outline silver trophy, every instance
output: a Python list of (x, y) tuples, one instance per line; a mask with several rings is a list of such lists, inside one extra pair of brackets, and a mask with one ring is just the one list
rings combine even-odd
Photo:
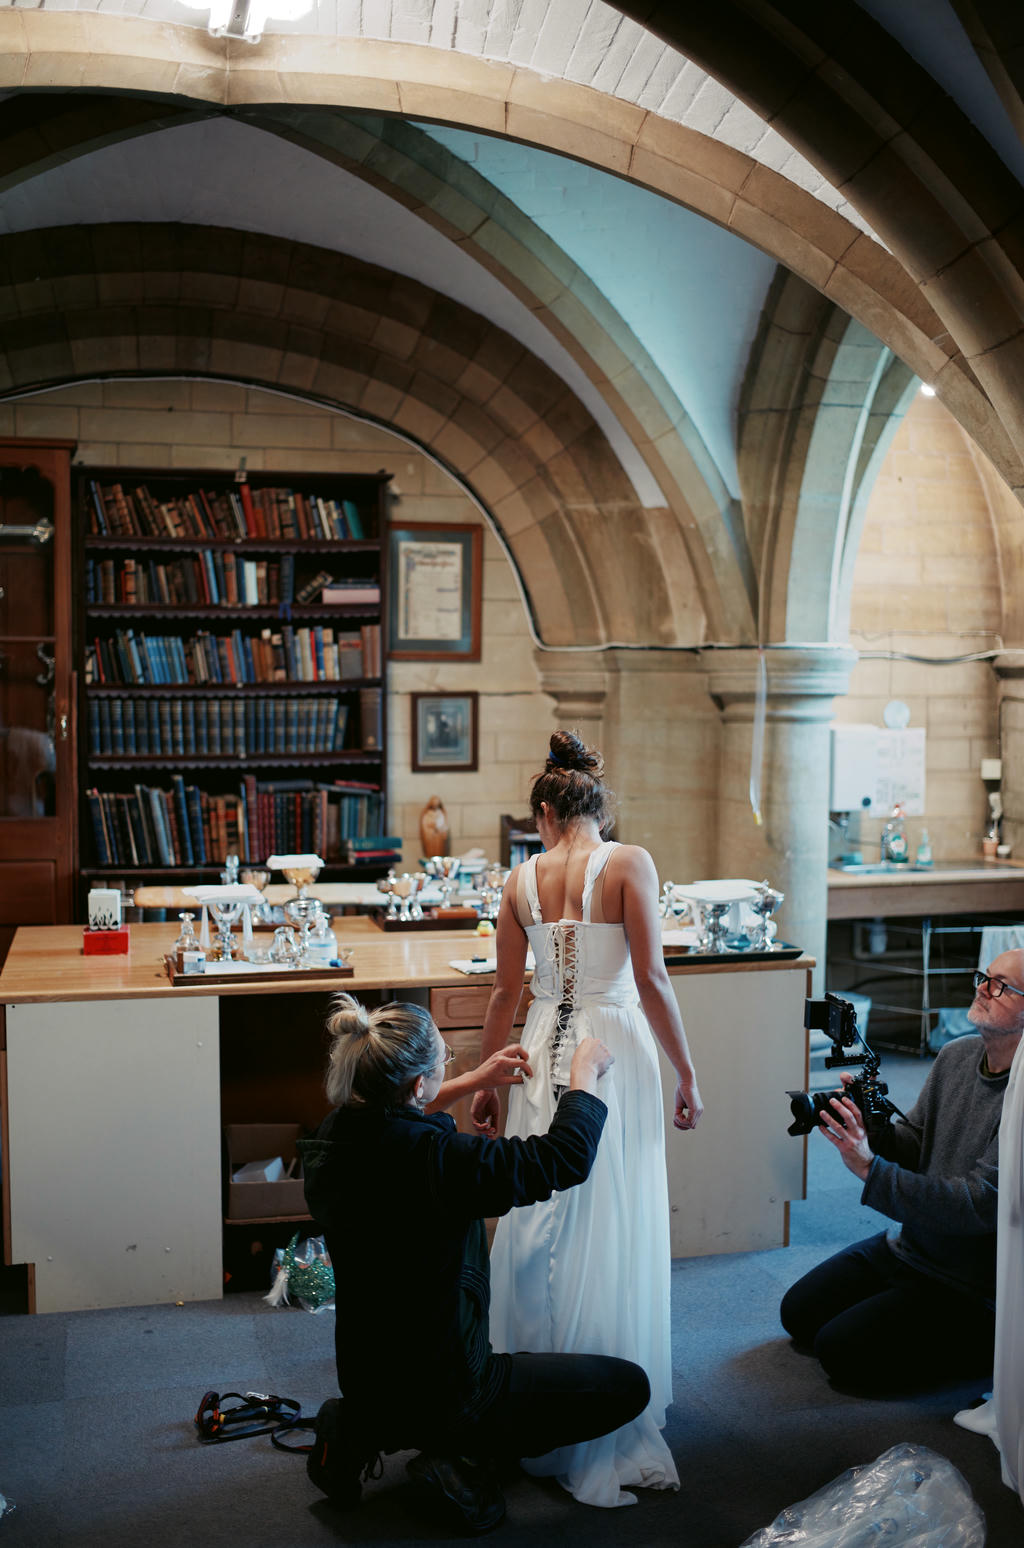
[(298, 941), (300, 956), (306, 958), (310, 936), (324, 911), (320, 900), (307, 894), (301, 894), (289, 900), (284, 904), (284, 913), (291, 926), (299, 932)]
[(245, 906), (244, 899), (211, 898), (207, 902), (218, 929), (218, 933), (214, 949), (216, 959), (222, 961), (232, 961), (238, 952), (231, 928), (239, 919)]
[(398, 897), (393, 886), (397, 877), (393, 866), (388, 872), (386, 876), (377, 880), (376, 887), (379, 892), (388, 898), (388, 905), (385, 917), (388, 921), (398, 918)]
[[(412, 876), (406, 871), (395, 877), (389, 887), (396, 898), (401, 898), (401, 905), (396, 917), (404, 924), (409, 924), (409, 921), (423, 918), (423, 908), (417, 913), (412, 912), (412, 901), (420, 888), (420, 877), (423, 873)], [(426, 876), (422, 877), (426, 882)]]
[(481, 889), (481, 919), (497, 920), (504, 886), (510, 874), (510, 869), (499, 866), (489, 866), (484, 873), (484, 885)]
[(263, 896), (270, 880), (271, 872), (267, 867), (260, 868), (246, 868), (241, 870), (239, 879), (242, 883), (255, 887), (261, 895), (261, 901), (252, 908), (252, 917), (254, 922), (271, 924), (273, 917), (272, 909)]
[(733, 905), (731, 901), (702, 901), (699, 906), (702, 919), (698, 951), (710, 954), (719, 954), (727, 951), (728, 917)]
[(773, 949), (773, 939), (776, 928), (771, 921), (771, 916), (784, 900), (785, 894), (775, 889), (765, 880), (755, 887), (756, 898), (749, 905), (757, 919), (750, 943), (750, 950), (764, 951)]
[(428, 876), (437, 881), (442, 897), (442, 908), (450, 907), (451, 897), (457, 886), (457, 880), (461, 864), (461, 858), (450, 856), (434, 856), (424, 861), (424, 869)]

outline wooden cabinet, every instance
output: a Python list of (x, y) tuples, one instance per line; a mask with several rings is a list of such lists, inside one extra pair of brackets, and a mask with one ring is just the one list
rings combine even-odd
[(71, 520), (69, 490), (71, 442), (0, 440), (0, 936), (15, 925), (63, 923), (72, 918), (76, 847), (75, 808), (75, 732), (71, 629)]
[(224, 475), (92, 468), (76, 478), (76, 497), (83, 534), (78, 557), (83, 603), (77, 645), (81, 660), (80, 765), (83, 874), (87, 880), (217, 875), (228, 851), (255, 865), (275, 852), (317, 851), (328, 861), (329, 875), (358, 874), (358, 850), (386, 831), (385, 767), (386, 709), (383, 622), (386, 475), (316, 476), (274, 473), (238, 481)]

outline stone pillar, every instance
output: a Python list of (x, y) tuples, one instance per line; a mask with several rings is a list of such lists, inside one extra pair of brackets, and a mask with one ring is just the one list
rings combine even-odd
[(616, 794), (617, 836), (623, 842), (639, 844), (651, 852), (661, 880), (689, 881), (715, 874), (720, 723), (707, 694), (704, 665), (694, 652), (667, 650), (611, 650), (599, 654), (538, 651), (536, 659), (541, 688), (555, 699), (555, 723), (579, 731), (584, 740), (599, 747), (605, 756), (607, 781)]
[[(1001, 772), (1001, 792), (1003, 801), (1002, 842), (1012, 845), (1013, 858), (1024, 859), (1024, 658), (1019, 653), (1009, 653), (996, 657), (993, 662), (998, 682)], [(978, 810), (983, 817), (987, 809), (984, 789), (979, 780)]]
[(586, 745), (597, 745), (608, 758), (604, 744), (605, 710), (608, 688), (608, 674), (605, 668), (605, 653), (536, 650), (534, 656), (541, 690), (555, 700), (552, 730), (558, 728), (577, 732)]
[(766, 648), (767, 708), (761, 786), (762, 826), (756, 825), (749, 797), (753, 728), (758, 679), (758, 652), (755, 647), (703, 653), (709, 692), (720, 710), (723, 728), (719, 806), (718, 875), (768, 880), (786, 894), (777, 917), (780, 937), (799, 945), (816, 958), (815, 994), (823, 992), (826, 936), (829, 787), (829, 729), (835, 695), (845, 694), (857, 652), (848, 646), (810, 645)]

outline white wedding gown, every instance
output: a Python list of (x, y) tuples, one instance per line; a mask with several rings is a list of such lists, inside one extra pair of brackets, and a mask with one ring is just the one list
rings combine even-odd
[(1014, 1055), (1002, 1109), (999, 1138), (995, 1341), (993, 1395), (980, 1408), (964, 1410), (953, 1417), (964, 1428), (989, 1435), (1000, 1452), (1003, 1483), (1018, 1493), (1024, 1504), (1024, 1058), (1022, 1041)]
[(678, 1473), (661, 1432), (671, 1394), (669, 1214), (661, 1082), (655, 1041), (639, 1005), (623, 924), (590, 922), (594, 885), (615, 846), (609, 843), (594, 851), (587, 866), (581, 922), (542, 923), (533, 857), (524, 865), (525, 896), (534, 922), (525, 928), (536, 961), (530, 1005), (522, 1038), (534, 1073), (523, 1087), (511, 1087), (506, 1134), (524, 1136), (547, 1131), (561, 1090), (567, 1088), (572, 1055), (579, 1041), (590, 1034), (603, 1040), (616, 1059), (597, 1087), (609, 1111), (591, 1174), (585, 1184), (554, 1195), (549, 1201), (514, 1210), (499, 1221), (491, 1256), (491, 1336), (495, 1350), (608, 1354), (632, 1360), (646, 1371), (652, 1388), (652, 1402), (636, 1420), (610, 1435), (522, 1462), (528, 1473), (554, 1477), (581, 1502), (608, 1507), (636, 1503), (627, 1486), (679, 1488)]

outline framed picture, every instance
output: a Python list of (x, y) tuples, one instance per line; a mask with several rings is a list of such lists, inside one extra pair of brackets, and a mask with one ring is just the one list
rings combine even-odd
[(478, 768), (478, 696), (475, 691), (455, 694), (433, 693), (412, 693), (412, 768), (414, 772), (473, 772)]
[(481, 643), (482, 527), (468, 524), (439, 525), (411, 524), (389, 528), (389, 657), (394, 660), (479, 660)]

